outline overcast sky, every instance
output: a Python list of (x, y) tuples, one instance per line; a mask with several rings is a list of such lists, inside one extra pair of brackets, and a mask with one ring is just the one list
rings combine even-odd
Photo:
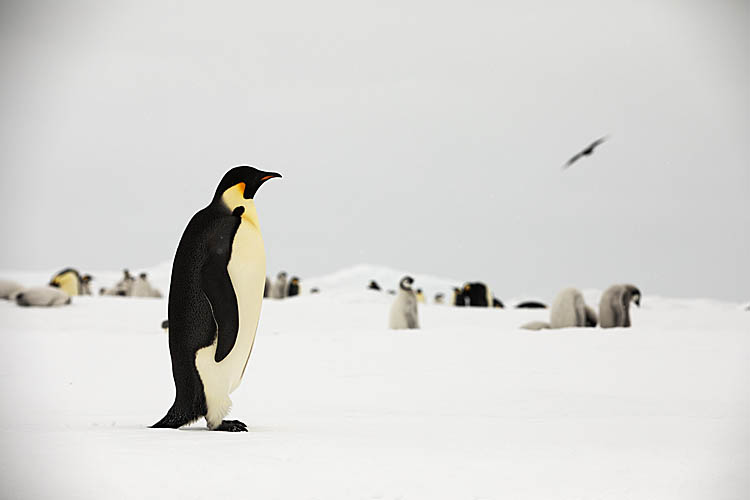
[[(602, 288), (614, 282), (634, 282), (647, 294), (750, 299), (750, 13), (748, 2), (704, 1), (397, 2), (60, 2), (2, 2), (0, 17), (0, 207), (2, 214), (0, 268), (38, 270), (75, 266), (86, 269), (139, 269), (172, 259), (180, 236), (191, 215), (208, 203), (223, 173), (235, 165), (250, 164), (285, 176), (263, 185), (256, 198), (271, 274), (282, 268), (305, 278), (360, 263), (372, 263), (465, 280), (485, 280), (501, 298), (528, 293), (548, 300), (561, 287)], [(606, 133), (612, 137), (592, 156), (564, 172), (559, 167), (577, 150)]]

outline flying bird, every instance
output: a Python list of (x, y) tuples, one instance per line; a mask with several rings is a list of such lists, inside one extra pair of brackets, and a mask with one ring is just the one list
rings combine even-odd
[(590, 156), (594, 151), (594, 149), (606, 141), (609, 138), (606, 136), (596, 140), (587, 147), (572, 157), (567, 162), (562, 168), (565, 169), (567, 168), (584, 156)]

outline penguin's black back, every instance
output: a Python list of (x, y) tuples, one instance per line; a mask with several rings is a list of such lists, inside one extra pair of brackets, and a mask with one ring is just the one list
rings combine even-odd
[(489, 305), (487, 299), (487, 286), (480, 282), (473, 282), (469, 284), (471, 289), (467, 292), (469, 305), (473, 307), (488, 307)]
[(547, 308), (547, 306), (543, 303), (536, 301), (525, 301), (520, 303), (515, 306), (517, 308), (542, 309)]

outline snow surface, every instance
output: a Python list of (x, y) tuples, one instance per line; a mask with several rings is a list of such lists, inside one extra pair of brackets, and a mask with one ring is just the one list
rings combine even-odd
[[(0, 300), (0, 331), (7, 360), (0, 367), (2, 398), (0, 425), (0, 497), (30, 498), (461, 499), (745, 499), (750, 489), (750, 315), (740, 304), (652, 297), (645, 291), (642, 308), (633, 310), (633, 329), (573, 329), (533, 332), (518, 329), (524, 322), (547, 319), (547, 310), (474, 309), (420, 304), (421, 331), (390, 331), (386, 327), (391, 295), (364, 290), (369, 279), (380, 277), (383, 288), (395, 288), (400, 271), (361, 266), (304, 283), (322, 288), (322, 294), (264, 301), (258, 336), (242, 385), (232, 396), (235, 405), (229, 417), (245, 421), (250, 432), (235, 434), (206, 431), (204, 421), (183, 430), (158, 430), (146, 428), (163, 416), (174, 399), (166, 334), (159, 327), (166, 314), (166, 299), (103, 297), (76, 297), (72, 306), (48, 309), (24, 308)], [(415, 275), (417, 285), (433, 293), (458, 282)], [(51, 272), (45, 276), (20, 273), (0, 274), (33, 286), (48, 281)], [(166, 293), (168, 265), (152, 271), (154, 283)], [(586, 290), (586, 302), (596, 306), (599, 293)], [(120, 272), (105, 275), (114, 282)]]

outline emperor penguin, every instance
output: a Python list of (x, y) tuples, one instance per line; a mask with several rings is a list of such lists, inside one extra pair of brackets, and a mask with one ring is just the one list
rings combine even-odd
[(14, 281), (8, 280), (0, 280), (0, 299), (15, 300), (17, 294), (21, 292), (24, 288), (22, 285)]
[(48, 284), (53, 287), (57, 287), (64, 291), (69, 296), (76, 296), (82, 294), (82, 281), (81, 276), (78, 271), (72, 268), (66, 268), (55, 275)]
[(455, 306), (462, 307), (466, 306), (466, 296), (463, 288), (453, 287), (453, 299), (452, 304)]
[(630, 327), (631, 325), (629, 310), (631, 302), (640, 307), (641, 292), (638, 288), (631, 284), (614, 285), (605, 290), (600, 300), (599, 309), (599, 319), (602, 328), (623, 327)]
[(495, 297), (493, 297), (492, 302), (492, 307), (495, 308), (503, 308), (505, 307), (503, 302), (499, 299)]
[(417, 289), (416, 294), (416, 296), (417, 302), (421, 303), (425, 303), (425, 297), (423, 292), (422, 289)]
[(419, 328), (417, 299), (414, 291), (411, 287), (414, 281), (410, 276), (405, 276), (400, 280), (398, 293), (390, 309), (389, 328), (394, 329), (415, 329)]
[(264, 287), (263, 297), (265, 298), (269, 297), (271, 292), (271, 288), (270, 277), (266, 276), (265, 280)]
[(21, 306), (36, 306), (47, 307), (71, 304), (71, 298), (69, 294), (65, 292), (62, 287), (44, 286), (42, 287), (34, 287), (26, 289), (17, 294), (15, 299), (17, 304)]
[(547, 328), (553, 329), (575, 327), (594, 327), (597, 323), (597, 319), (595, 311), (585, 304), (583, 297), (580, 291), (574, 288), (566, 288), (558, 293), (554, 300), (550, 309), (550, 322), (548, 323), (537, 321), (525, 324), (521, 328), (532, 330), (539, 330)]
[(434, 300), (435, 304), (443, 304), (445, 295), (442, 293), (436, 293), (434, 297)]
[(136, 297), (151, 297), (158, 298), (162, 297), (161, 293), (152, 286), (148, 280), (147, 273), (143, 272), (133, 281), (130, 295)]
[(287, 296), (294, 296), (299, 295), (300, 291), (300, 281), (298, 277), (292, 277), (290, 280), (287, 293)]
[(89, 274), (84, 274), (81, 278), (81, 295), (92, 295), (91, 286), (91, 282), (94, 278)]
[(277, 278), (275, 282), (272, 287), (271, 294), (271, 298), (282, 299), (286, 296), (287, 282), (287, 273), (283, 271), (278, 273)]
[(545, 304), (537, 301), (524, 301), (519, 303), (514, 307), (516, 308), (527, 309), (546, 309), (547, 307)]
[(492, 295), (489, 290), (489, 289), (484, 283), (478, 282), (471, 282), (473, 283), (468, 283), (464, 286), (464, 290), (468, 298), (468, 305), (474, 307), (488, 307), (493, 304)]
[(370, 281), (367, 288), (370, 290), (380, 291), (382, 289), (381, 288), (375, 280), (370, 280)]
[(210, 430), (236, 432), (247, 431), (246, 424), (235, 420), (224, 420), (231, 406), (230, 393), (238, 387), (245, 370), (253, 345), (261, 309), (266, 269), (265, 253), (254, 198), (260, 186), (270, 179), (280, 177), (278, 173), (266, 172), (247, 166), (239, 166), (228, 171), (221, 180), (209, 205), (195, 214), (186, 227), (177, 249), (172, 270), (168, 304), (169, 345), (176, 392), (174, 403), (163, 418), (151, 427), (164, 428), (178, 428), (204, 416)]

